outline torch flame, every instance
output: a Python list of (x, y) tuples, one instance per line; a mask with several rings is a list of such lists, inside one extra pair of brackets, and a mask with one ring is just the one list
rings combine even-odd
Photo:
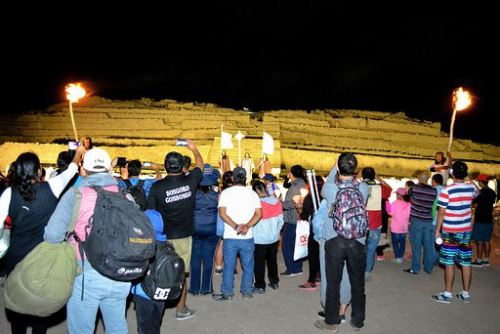
[(454, 109), (458, 111), (464, 110), (465, 109), (471, 105), (472, 101), (471, 94), (467, 91), (462, 89), (462, 87), (457, 88), (453, 93), (453, 97)]
[(66, 97), (70, 102), (74, 103), (78, 102), (78, 100), (86, 96), (86, 91), (81, 84), (82, 83), (78, 83), (74, 84), (72, 83), (67, 85), (65, 89), (66, 93)]

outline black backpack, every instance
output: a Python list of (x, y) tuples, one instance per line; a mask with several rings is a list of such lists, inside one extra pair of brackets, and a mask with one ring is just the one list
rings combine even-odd
[(149, 261), (155, 254), (155, 234), (151, 223), (144, 213), (137, 208), (135, 204), (127, 199), (123, 193), (107, 191), (97, 186), (91, 186), (98, 193), (94, 212), (85, 229), (87, 240), (79, 242), (80, 253), (84, 251), (87, 258), (93, 268), (106, 277), (119, 281), (130, 281), (143, 277), (149, 266)]
[(149, 269), (141, 284), (143, 289), (147, 296), (156, 301), (175, 300), (181, 295), (185, 274), (185, 265), (183, 260), (175, 251), (174, 247), (166, 241), (162, 243), (158, 243), (156, 250), (156, 255), (154, 260), (150, 265)]
[(122, 181), (124, 181), (127, 187), (127, 192), (131, 194), (134, 199), (135, 203), (138, 204), (141, 210), (144, 211), (147, 209), (147, 201), (145, 192), (143, 188), (145, 181), (146, 180), (139, 180), (138, 184), (134, 186), (132, 184), (130, 180), (126, 179)]

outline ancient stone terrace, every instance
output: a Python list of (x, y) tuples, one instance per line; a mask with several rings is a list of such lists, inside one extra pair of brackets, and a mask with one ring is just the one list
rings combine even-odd
[[(224, 108), (212, 104), (196, 103), (183, 103), (171, 100), (154, 101), (149, 99), (130, 101), (115, 101), (93, 97), (74, 105), (75, 118), (79, 135), (91, 135), (96, 143), (107, 148), (114, 154), (161, 162), (166, 150), (176, 149), (174, 143), (176, 138), (192, 138), (197, 142), (206, 160), (216, 165), (220, 155), (220, 127), (234, 135), (238, 130), (247, 136), (242, 142), (242, 154), (247, 150), (256, 161), (261, 154), (261, 138), (264, 130), (275, 138), (276, 152), (270, 157), (274, 167), (288, 167), (297, 163), (324, 171), (329, 170), (340, 151), (355, 151), (364, 165), (369, 164), (390, 175), (407, 176), (419, 168), (428, 168), (435, 152), (447, 150), (448, 134), (442, 133), (440, 123), (411, 119), (401, 113), (387, 113), (372, 111), (346, 110), (319, 110), (315, 111), (281, 110), (255, 113)], [(53, 162), (59, 151), (65, 149), (64, 142), (73, 137), (67, 103), (50, 106), (46, 111), (31, 112), (16, 116), (0, 116), (0, 143), (6, 143), (0, 146), (0, 165), (5, 166), (19, 153), (14, 147), (26, 147), (18, 143), (41, 143), (33, 147), (45, 162)], [(500, 147), (476, 143), (469, 140), (455, 139), (453, 149), (454, 157), (468, 160), (474, 169), (493, 174), (499, 172)], [(237, 141), (233, 140), (234, 148), (227, 151), (232, 161), (237, 164)]]

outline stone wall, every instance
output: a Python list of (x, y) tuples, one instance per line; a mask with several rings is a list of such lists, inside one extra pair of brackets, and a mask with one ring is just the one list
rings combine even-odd
[[(255, 113), (222, 108), (212, 104), (195, 103), (184, 103), (171, 100), (154, 101), (149, 99), (130, 101), (115, 101), (94, 97), (73, 105), (79, 136), (91, 135), (96, 144), (107, 148), (112, 155), (162, 162), (166, 152), (175, 149), (182, 151), (186, 149), (173, 146), (176, 138), (190, 138), (195, 140), (202, 149), (206, 160), (216, 165), (220, 156), (220, 132), (222, 124), (225, 131), (235, 134), (238, 130), (247, 136), (242, 142), (242, 156), (246, 150), (254, 157), (256, 163), (261, 154), (261, 138), (264, 130), (275, 138), (276, 150), (270, 157), (274, 167), (289, 167), (298, 163), (321, 170), (330, 170), (339, 152), (352, 151), (357, 153), (364, 165), (369, 164), (388, 175), (405, 176), (420, 168), (428, 168), (436, 151), (446, 151), (448, 136), (441, 132), (439, 123), (408, 118), (404, 113), (388, 113), (373, 111), (347, 110), (277, 110)], [(10, 116), (0, 115), (0, 168), (4, 169), (20, 152), (31, 149), (38, 153), (44, 162), (54, 162), (58, 152), (65, 149), (65, 145), (56, 145), (72, 138), (73, 134), (66, 102), (41, 111)], [(453, 158), (468, 160), (474, 169), (492, 174), (500, 173), (500, 147), (478, 143), (464, 139), (455, 139), (453, 147)], [(233, 162), (237, 163), (237, 141), (233, 140), (234, 149), (226, 150)]]

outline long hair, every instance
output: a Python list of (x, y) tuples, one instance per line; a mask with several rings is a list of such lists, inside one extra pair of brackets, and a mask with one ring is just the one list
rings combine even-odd
[(18, 188), (22, 198), (26, 201), (31, 201), (35, 199), (36, 195), (35, 189), (33, 187), (33, 181), (38, 182), (40, 181), (39, 176), (40, 165), (40, 161), (38, 157), (35, 153), (29, 152), (25, 152), (18, 156), (16, 160), (15, 172), (14, 185), (19, 187)]

